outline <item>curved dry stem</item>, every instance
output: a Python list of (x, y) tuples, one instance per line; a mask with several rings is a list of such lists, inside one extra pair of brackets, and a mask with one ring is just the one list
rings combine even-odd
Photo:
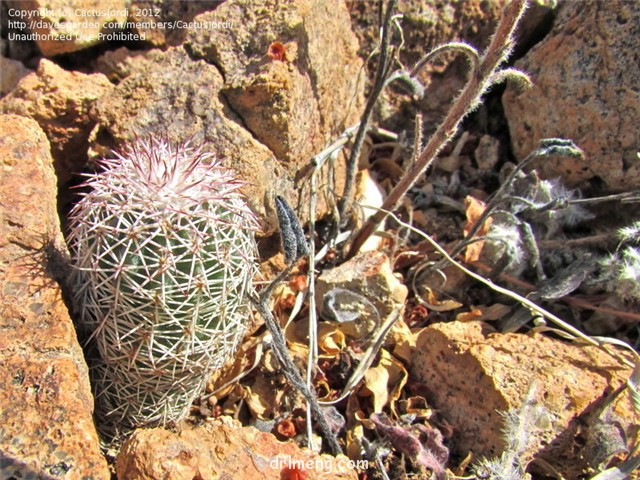
[(432, 50), (426, 55), (420, 59), (409, 73), (412, 78), (415, 78), (425, 67), (429, 63), (439, 56), (446, 53), (461, 53), (466, 56), (471, 66), (471, 76), (475, 75), (479, 65), (480, 60), (479, 55), (476, 49), (470, 45), (463, 42), (451, 42), (446, 44), (438, 46)]
[(501, 83), (505, 81), (509, 81), (513, 83), (520, 91), (524, 91), (532, 87), (532, 82), (527, 74), (517, 69), (513, 68), (507, 68), (499, 71), (494, 74), (491, 79), (491, 84), (496, 85)]
[[(495, 284), (490, 280), (470, 270), (450, 256), (448, 252), (433, 239), (428, 235), (411, 225), (407, 224), (401, 220), (391, 212), (385, 212), (397, 222), (428, 241), (446, 260), (469, 276), (482, 283), (497, 292), (507, 296), (517, 301), (527, 308), (541, 315), (574, 336), (579, 338), (590, 345), (601, 347), (601, 343), (597, 340), (588, 336), (555, 315), (539, 306), (530, 300), (508, 289)], [(374, 209), (377, 207), (369, 206), (364, 207)]]

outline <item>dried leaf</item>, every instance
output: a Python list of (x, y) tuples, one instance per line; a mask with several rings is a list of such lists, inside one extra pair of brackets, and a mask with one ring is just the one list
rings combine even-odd
[(409, 327), (414, 327), (418, 324), (420, 324), (428, 318), (429, 312), (428, 308), (425, 305), (419, 304), (411, 306), (405, 314), (406, 322)]
[(298, 433), (296, 430), (294, 422), (289, 418), (285, 418), (276, 424), (275, 429), (276, 433), (281, 437), (287, 439), (295, 437)]
[(493, 321), (501, 319), (511, 312), (512, 307), (504, 304), (497, 303), (490, 306), (482, 306), (476, 307), (482, 311), (482, 315), (477, 320), (489, 321)]
[(290, 286), (286, 284), (282, 284), (277, 286), (274, 290), (273, 299), (273, 309), (279, 318), (287, 316), (284, 313), (285, 310), (291, 310), (295, 304), (296, 300), (296, 292), (292, 290)]
[(295, 357), (306, 361), (308, 357), (309, 346), (308, 341), (308, 323), (306, 319), (302, 321), (294, 322), (289, 323), (284, 330), (285, 336), (291, 355)]
[(364, 376), (364, 387), (370, 392), (373, 397), (373, 409), (375, 413), (381, 412), (385, 405), (389, 404), (392, 411), (396, 410), (395, 404), (400, 396), (402, 389), (406, 383), (408, 378), (408, 373), (405, 367), (387, 351), (384, 349), (380, 349), (380, 359), (377, 366), (368, 369)]
[(359, 459), (362, 457), (363, 447), (362, 440), (364, 437), (364, 429), (361, 424), (357, 424), (348, 430), (346, 434), (346, 453), (349, 458), (354, 459)]
[(382, 412), (383, 407), (387, 404), (389, 396), (388, 393), (388, 389), (390, 373), (384, 365), (378, 365), (378, 366), (368, 369), (364, 376), (364, 385), (368, 391), (373, 395), (373, 409), (375, 413)]
[(294, 275), (289, 282), (289, 286), (295, 293), (303, 291), (307, 288), (308, 279), (307, 275)]
[(457, 301), (451, 299), (439, 300), (436, 296), (434, 292), (429, 288), (425, 288), (427, 296), (427, 301), (422, 300), (424, 304), (431, 310), (438, 312), (446, 312), (459, 308), (464, 305)]
[(318, 325), (318, 347), (321, 352), (330, 355), (338, 354), (346, 348), (346, 338), (339, 325), (334, 323), (323, 322)]
[(429, 419), (433, 414), (433, 410), (429, 406), (425, 398), (421, 396), (414, 396), (406, 399), (404, 409), (407, 414), (415, 415), (416, 418), (425, 419)]
[(264, 376), (255, 376), (253, 384), (249, 386), (245, 386), (245, 401), (249, 409), (255, 418), (266, 419), (272, 417), (274, 410), (279, 403), (282, 392), (278, 392), (271, 381)]
[(374, 167), (381, 171), (389, 177), (394, 180), (401, 178), (404, 173), (404, 171), (401, 166), (400, 166), (390, 158), (386, 157), (376, 159), (373, 163)]
[[(486, 203), (471, 196), (467, 196), (465, 199), (466, 214), (467, 220), (463, 229), (465, 236), (469, 233), (471, 229), (479, 219), (486, 209)], [(484, 244), (482, 239), (470, 244), (466, 247), (464, 259), (468, 264), (479, 260)], [(487, 233), (491, 225), (491, 218), (487, 218), (476, 234), (477, 237), (485, 236)]]
[(412, 359), (415, 355), (415, 340), (410, 329), (402, 319), (398, 319), (390, 331), (388, 337), (388, 342), (393, 345), (393, 355), (398, 358), (404, 361), (407, 366), (411, 366)]
[(237, 384), (236, 379), (251, 369), (254, 363), (259, 361), (263, 351), (262, 344), (264, 340), (264, 334), (258, 336), (248, 337), (240, 346), (236, 355), (222, 368), (215, 371), (208, 380), (205, 392), (209, 394), (217, 390), (216, 394), (217, 398), (222, 398), (231, 392)]
[(467, 312), (463, 312), (458, 314), (455, 319), (457, 321), (463, 322), (467, 322), (479, 319), (482, 315), (482, 311), (476, 308), (472, 308), (472, 310)]

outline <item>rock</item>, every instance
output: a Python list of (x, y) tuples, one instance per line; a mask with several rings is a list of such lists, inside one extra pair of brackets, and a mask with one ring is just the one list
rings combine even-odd
[(0, 24), (2, 27), (3, 34), (0, 38), (0, 55), (13, 60), (19, 61), (28, 68), (33, 69), (38, 65), (33, 63), (37, 59), (39, 59), (42, 55), (35, 41), (31, 40), (30, 41), (20, 40), (20, 36), (14, 35), (24, 33), (19, 23), (16, 27), (12, 24), (9, 28), (8, 18), (9, 18), (8, 12), (11, 7), (6, 2), (0, 4)]
[(519, 58), (532, 48), (535, 44), (541, 41), (548, 33), (551, 30), (558, 4), (558, 0), (529, 0), (527, 4), (527, 8), (518, 25), (515, 35), (516, 42), (512, 58)]
[[(177, 434), (159, 428), (137, 430), (124, 444), (116, 460), (116, 472), (120, 480), (182, 480), (203, 479), (212, 480), (230, 478), (241, 480), (279, 480), (283, 478), (334, 479), (357, 479), (357, 471), (349, 466), (353, 463), (345, 456), (319, 455), (310, 450), (301, 448), (292, 442), (282, 443), (271, 434), (262, 432), (253, 427), (241, 427), (240, 423), (228, 417), (223, 417), (194, 428), (187, 428)], [(294, 468), (301, 464), (308, 475), (304, 477), (284, 476), (287, 468)]]
[(79, 72), (68, 72), (49, 60), (42, 58), (36, 71), (24, 77), (13, 91), (0, 101), (0, 112), (20, 115), (34, 119), (46, 133), (52, 148), (52, 154), (55, 160), (55, 169), (60, 183), (67, 183), (73, 175), (81, 171), (87, 161), (88, 138), (95, 124), (89, 117), (89, 110), (97, 100), (111, 90), (112, 85), (104, 75), (100, 74), (87, 75)]
[(48, 478), (52, 477), (110, 479), (106, 462), (100, 453), (97, 434), (92, 419), (93, 403), (86, 364), (58, 284), (54, 278), (65, 273), (56, 266), (54, 253), (64, 248), (56, 208), (56, 182), (47, 138), (35, 121), (21, 116), (0, 115), (0, 130), (4, 133), (0, 140), (0, 285), (0, 431), (0, 478)]
[(124, 24), (127, 18), (128, 12), (126, 0), (111, 0), (105, 4), (91, 0), (76, 0), (72, 2), (61, 0), (15, 0), (11, 5), (10, 13), (15, 12), (15, 15), (8, 15), (14, 20), (19, 20), (25, 22), (25, 39), (34, 38), (44, 56), (48, 57), (64, 53), (75, 52), (109, 40), (109, 36), (122, 28), (119, 24)]
[(525, 454), (526, 460), (536, 457), (546, 461), (566, 478), (577, 478), (586, 471), (593, 456), (586, 448), (584, 440), (598, 424), (595, 417), (615, 419), (630, 444), (638, 440), (637, 417), (626, 394), (616, 397), (611, 411), (604, 411), (607, 395), (624, 385), (632, 370), (597, 347), (569, 343), (538, 334), (492, 334), (489, 326), (479, 322), (453, 322), (436, 324), (422, 330), (417, 336), (414, 360), (411, 369), (412, 377), (425, 385), (429, 393), (428, 400), (455, 431), (451, 447), (463, 457), (470, 451), (479, 456), (499, 456), (505, 446), (501, 433), (503, 418), (500, 413), (519, 408), (532, 383), (536, 388), (535, 399), (548, 410), (548, 425), (533, 434), (533, 445)]
[(342, 1), (326, 3), (309, 0), (282, 2), (271, 0), (238, 0), (224, 3), (215, 10), (195, 17), (194, 22), (214, 22), (222, 20), (233, 24), (233, 28), (191, 29), (185, 47), (197, 58), (202, 58), (219, 67), (225, 78), (225, 84), (222, 92), (232, 108), (258, 140), (269, 148), (279, 160), (299, 167), (307, 164), (310, 158), (349, 127), (358, 121), (362, 104), (363, 81), (357, 82), (362, 63), (357, 54), (357, 40), (352, 32), (348, 12)]
[(575, 186), (588, 182), (610, 191), (624, 191), (640, 187), (640, 160), (637, 156), (640, 146), (640, 137), (633, 119), (640, 117), (640, 97), (635, 76), (628, 73), (637, 71), (637, 51), (639, 47), (640, 24), (635, 20), (640, 14), (640, 3), (617, 0), (604, 6), (601, 2), (561, 2), (558, 10), (555, 25), (550, 34), (515, 65), (531, 75), (534, 85), (531, 90), (520, 93), (510, 86), (502, 97), (515, 154), (520, 160), (532, 151), (540, 139), (547, 137), (561, 137), (574, 140), (587, 154), (584, 160), (568, 158), (544, 158), (536, 162), (535, 167), (547, 178), (561, 176), (568, 185)]
[[(298, 206), (308, 193), (308, 181), (299, 178), (302, 169), (308, 165), (311, 154), (319, 152), (326, 138), (341, 132), (341, 128), (320, 110), (304, 118), (292, 112), (298, 111), (315, 100), (301, 96), (299, 91), (273, 91), (291, 109), (277, 114), (282, 127), (306, 139), (304, 152), (296, 156), (295, 161), (284, 161), (293, 156), (286, 140), (281, 141), (289, 153), (277, 159), (264, 138), (259, 137), (245, 127), (248, 121), (236, 112), (237, 106), (230, 105), (222, 93), (232, 81), (239, 85), (243, 78), (255, 79), (252, 72), (238, 73), (232, 80), (204, 60), (193, 60), (195, 45), (189, 42), (190, 55), (181, 47), (172, 47), (165, 51), (153, 50), (142, 55), (128, 56), (121, 51), (109, 58), (105, 55), (100, 63), (105, 73), (116, 76), (126, 75), (110, 94), (97, 102), (92, 115), (99, 125), (92, 149), (99, 155), (109, 155), (109, 150), (130, 141), (137, 135), (161, 134), (173, 141), (191, 140), (203, 144), (209, 151), (216, 152), (224, 164), (237, 170), (248, 183), (244, 191), (253, 210), (265, 220), (264, 234), (273, 233), (277, 225), (273, 201), (275, 192), (286, 197), (291, 205)], [(341, 67), (327, 73), (310, 65), (310, 72), (301, 73), (294, 67), (289, 74), (284, 62), (272, 62), (264, 67), (268, 73), (278, 71), (291, 81), (308, 82), (318, 74), (332, 78), (339, 72), (344, 75)], [(248, 35), (245, 31), (246, 27), (259, 28), (252, 23), (238, 21), (237, 27), (232, 30), (237, 35)], [(324, 128), (322, 139), (313, 141), (306, 137), (310, 133), (305, 125), (312, 129)], [(326, 204), (319, 202), (317, 215), (321, 216), (328, 210)], [(316, 34), (310, 31), (305, 33), (298, 32), (299, 38), (317, 38)], [(344, 164), (337, 161), (336, 176), (344, 175)], [(333, 98), (335, 110), (344, 110), (339, 97)], [(255, 54), (247, 49), (248, 61), (255, 62)], [(214, 21), (200, 15), (194, 21)], [(232, 6), (237, 2), (227, 2), (219, 7), (215, 13), (227, 5)], [(265, 56), (265, 50), (260, 52), (261, 62)], [(243, 97), (236, 88), (236, 98)], [(300, 219), (307, 220), (304, 212)], [(253, 5), (251, 11), (258, 10)]]
[[(428, 0), (398, 0), (396, 12), (403, 15), (401, 22), (405, 43), (400, 58), (403, 64), (410, 68), (432, 49), (441, 44), (451, 41), (467, 41), (479, 48), (487, 47), (506, 0), (494, 2), (484, 2), (480, 0), (471, 0), (461, 4), (457, 2), (448, 2), (438, 5)], [(374, 3), (348, 0), (347, 4), (350, 12), (355, 31), (360, 41), (361, 47), (360, 54), (367, 57), (379, 41), (378, 4)], [(442, 72), (451, 61), (450, 56), (447, 61), (440, 60), (426, 67), (428, 71)]]
[(141, 50), (137, 51), (130, 50), (124, 46), (114, 50), (109, 50), (97, 58), (95, 64), (96, 71), (105, 75), (109, 80), (115, 84), (119, 83), (125, 78), (140, 68), (139, 62), (150, 61), (146, 59), (151, 56), (148, 51)]
[(249, 184), (245, 190), (252, 208), (259, 214), (265, 215), (264, 203), (268, 196), (268, 192), (284, 192), (293, 190), (293, 175), (279, 164), (268, 149), (253, 138), (249, 132), (242, 127), (242, 123), (220, 96), (223, 78), (215, 67), (202, 60), (193, 62), (182, 47), (171, 47), (167, 51), (153, 50), (144, 55), (129, 59), (126, 69), (130, 72), (108, 95), (103, 97), (96, 103), (92, 116), (99, 125), (91, 148), (100, 155), (109, 155), (110, 150), (133, 140), (136, 136), (153, 135), (163, 135), (173, 142), (191, 140), (214, 152), (225, 165), (234, 168)]
[(0, 77), (0, 95), (5, 95), (13, 90), (21, 79), (32, 71), (24, 66), (20, 61), (9, 59), (0, 55), (0, 71), (2, 71), (2, 75)]
[[(340, 327), (345, 333), (360, 338), (372, 332), (378, 319), (382, 322), (397, 308), (402, 308), (408, 294), (408, 289), (393, 273), (389, 258), (381, 251), (368, 251), (359, 254), (346, 262), (332, 269), (323, 271), (317, 280), (316, 287), (317, 304), (322, 318), (326, 320), (338, 320), (344, 324)], [(378, 314), (372, 311), (374, 307)]]
[[(188, 30), (184, 25), (193, 20), (196, 15), (205, 11), (217, 8), (223, 2), (195, 2), (191, 0), (173, 0), (169, 2), (160, 3), (155, 0), (132, 0), (129, 6), (129, 16), (128, 21), (131, 25), (130, 29), (144, 39), (144, 43), (159, 47), (168, 46), (176, 46), (182, 44), (187, 34)], [(220, 18), (218, 23), (210, 28), (231, 28), (232, 24), (224, 24), (224, 18)], [(165, 28), (168, 24), (175, 27)]]

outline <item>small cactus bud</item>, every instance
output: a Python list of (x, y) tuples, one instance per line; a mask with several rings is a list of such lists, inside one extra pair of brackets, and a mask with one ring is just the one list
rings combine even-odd
[(74, 268), (72, 273), (73, 301), (78, 323), (96, 357), (90, 360), (98, 423), (102, 432), (111, 438), (139, 426), (175, 424), (185, 416), (192, 402), (201, 392), (211, 372), (221, 366), (235, 350), (243, 334), (250, 312), (247, 294), (256, 271), (256, 244), (254, 238), (257, 222), (238, 189), (242, 184), (231, 171), (213, 160), (213, 156), (187, 144), (173, 145), (163, 139), (139, 140), (112, 159), (100, 161), (100, 173), (90, 174), (84, 185), (88, 190), (70, 213), (69, 244)]

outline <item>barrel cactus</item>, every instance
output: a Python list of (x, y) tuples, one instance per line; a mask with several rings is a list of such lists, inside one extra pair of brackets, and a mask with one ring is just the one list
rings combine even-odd
[(103, 433), (113, 438), (136, 427), (175, 424), (185, 416), (192, 402), (201, 392), (210, 373), (221, 366), (237, 348), (250, 314), (248, 296), (256, 270), (256, 244), (253, 235), (258, 224), (239, 190), (242, 185), (233, 172), (215, 161), (212, 155), (187, 144), (174, 145), (163, 139), (137, 140), (114, 158), (99, 161), (99, 173), (89, 174), (85, 183), (86, 191), (70, 213), (69, 245), (74, 269), (71, 280), (73, 300), (80, 329), (87, 342), (95, 398), (98, 424)]

